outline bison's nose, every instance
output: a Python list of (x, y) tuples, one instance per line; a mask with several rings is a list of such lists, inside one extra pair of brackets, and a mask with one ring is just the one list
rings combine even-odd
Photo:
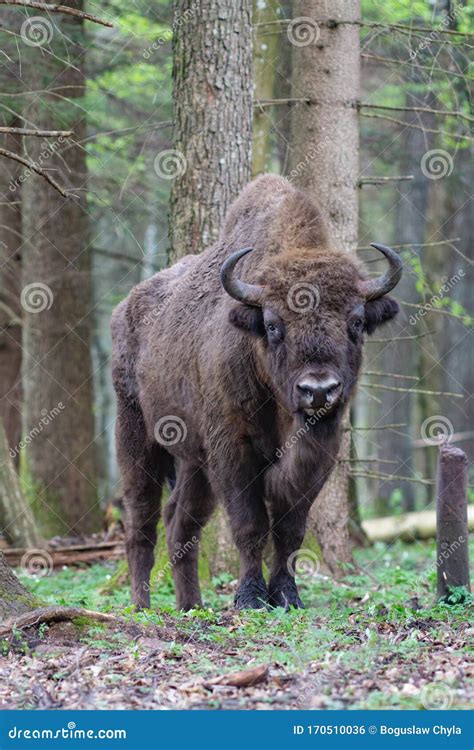
[(335, 403), (342, 391), (342, 383), (335, 377), (330, 377), (323, 379), (319, 379), (307, 376), (296, 383), (296, 399), (299, 409), (303, 409), (307, 411), (313, 411), (321, 408), (325, 406), (330, 406)]

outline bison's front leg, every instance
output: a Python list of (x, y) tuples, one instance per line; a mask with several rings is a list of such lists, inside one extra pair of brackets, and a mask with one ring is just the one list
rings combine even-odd
[(291, 507), (285, 503), (279, 504), (275, 503), (272, 508), (272, 524), (271, 529), (274, 546), (274, 561), (268, 586), (270, 604), (275, 607), (281, 606), (288, 610), (290, 607), (303, 608), (304, 606), (299, 596), (294, 574), (295, 570), (297, 553), (300, 548), (304, 538), (310, 504), (303, 498), (296, 506)]
[(245, 480), (240, 490), (235, 488), (226, 497), (226, 506), (230, 521), (233, 537), (239, 552), (240, 562), (240, 571), (239, 580), (234, 602), (236, 608), (241, 609), (249, 608), (258, 609), (266, 606), (268, 599), (267, 587), (262, 572), (262, 557), (269, 530), (269, 521), (267, 512), (263, 499), (263, 484), (259, 479), (251, 481)]

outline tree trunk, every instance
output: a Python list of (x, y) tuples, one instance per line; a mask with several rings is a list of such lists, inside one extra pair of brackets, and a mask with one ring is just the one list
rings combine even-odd
[[(21, 268), (21, 187), (16, 183), (21, 170), (21, 165), (14, 161), (2, 159), (0, 174), (0, 419), (4, 424), (9, 446), (14, 454), (14, 461), (17, 466), (19, 457), (18, 446), (21, 435), (21, 382), (20, 373), (22, 356), (21, 351), (21, 308), (19, 300)], [(0, 145), (10, 151), (21, 153), (21, 136), (9, 134), (0, 136)], [(18, 118), (10, 119), (5, 122), (6, 126), (19, 127), (21, 122)]]
[(25, 613), (34, 608), (35, 604), (35, 600), (33, 596), (20, 582), (13, 573), (6, 562), (4, 556), (0, 551), (0, 625), (2, 625), (11, 618)]
[(252, 105), (252, 86), (251, 69), (252, 53), (250, 0), (244, 0), (240, 3), (227, 3), (222, 0), (203, 0), (198, 13), (190, 0), (176, 0), (175, 7), (176, 26), (173, 41), (173, 140), (174, 152), (161, 152), (155, 161), (155, 169), (160, 177), (174, 178), (171, 190), (169, 227), (171, 246), (170, 256), (173, 261), (188, 253), (199, 253), (216, 239), (229, 205), (249, 179), (251, 172)]
[(6, 433), (3, 425), (0, 419), (0, 516), (4, 520), (0, 528), (12, 543), (18, 546), (29, 547), (34, 547), (41, 543), (31, 508), (21, 492), (18, 476), (10, 456)]
[[(278, 55), (278, 46), (279, 37), (277, 33), (268, 34), (268, 27), (258, 25), (274, 21), (278, 19), (277, 9), (278, 5), (274, 0), (255, 0), (254, 5), (254, 24), (255, 28), (254, 37), (253, 78), (255, 90), (255, 98), (259, 101), (272, 99), (274, 95), (275, 72)], [(254, 111), (253, 134), (252, 175), (254, 176), (271, 170), (272, 154), (272, 108), (257, 106)]]
[[(24, 116), (38, 127), (71, 129), (75, 132), (73, 140), (51, 139), (46, 143), (37, 138), (28, 139), (28, 156), (52, 172), (56, 181), (72, 192), (66, 199), (33, 173), (24, 181), (24, 245), (22, 304), (24, 311), (23, 367), (24, 405), (23, 441), (28, 441), (21, 459), (22, 473), (35, 502), (35, 509), (44, 534), (75, 534), (96, 530), (99, 523), (99, 508), (97, 502), (97, 477), (94, 439), (93, 391), (90, 349), (91, 327), (91, 296), (90, 253), (86, 199), (87, 176), (85, 148), (86, 123), (81, 99), (84, 93), (84, 35), (82, 19), (65, 14), (53, 14), (46, 19), (51, 27), (50, 44), (55, 56), (42, 56), (39, 46), (28, 47), (26, 69), (30, 89), (54, 88), (54, 96), (46, 93), (25, 108)], [(82, 10), (82, 0), (69, 0), (66, 5)]]
[[(175, 4), (175, 18), (181, 21), (176, 27), (173, 43), (174, 118), (173, 122), (174, 170), (170, 169), (170, 176), (174, 176), (170, 199), (170, 260), (174, 261), (188, 253), (199, 253), (216, 239), (230, 204), (251, 177), (252, 147), (252, 60), (251, 1), (244, 0), (240, 3), (226, 3), (221, 0), (203, 0), (199, 13), (192, 10), (190, 0), (178, 0)], [(237, 571), (235, 550), (226, 518), (219, 509), (204, 532), (202, 551), (212, 576), (222, 572), (223, 559), (227, 570)], [(165, 151), (154, 161), (158, 174), (164, 171), (166, 155)]]
[[(325, 24), (325, 20), (357, 20), (360, 16), (359, 0), (334, 0), (329, 4), (321, 0), (294, 0), (293, 19), (287, 27), (287, 39), (292, 46), (292, 98), (310, 99), (312, 104), (298, 103), (293, 109), (289, 179), (307, 191), (320, 206), (327, 219), (333, 242), (348, 251), (354, 251), (357, 243), (358, 225), (359, 133), (356, 103), (359, 96), (360, 62), (359, 29), (356, 25), (345, 24), (341, 25)], [(341, 571), (340, 564), (351, 560), (351, 550), (348, 529), (349, 462), (338, 463), (313, 508), (311, 518), (326, 564), (333, 573)], [(346, 432), (341, 447), (340, 458), (349, 459), (350, 433)]]

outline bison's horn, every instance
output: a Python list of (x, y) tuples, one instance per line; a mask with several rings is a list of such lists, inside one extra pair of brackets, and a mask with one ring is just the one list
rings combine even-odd
[(383, 253), (389, 263), (389, 269), (379, 277), (361, 282), (360, 290), (367, 300), (374, 300), (379, 298), (391, 291), (400, 281), (402, 274), (402, 268), (403, 264), (401, 259), (397, 252), (390, 247), (375, 243), (371, 243), (371, 246)]
[(221, 282), (224, 289), (232, 298), (250, 305), (260, 306), (263, 288), (261, 286), (249, 284), (233, 277), (233, 269), (239, 260), (253, 250), (253, 248), (244, 248), (238, 250), (230, 255), (221, 266), (220, 275)]

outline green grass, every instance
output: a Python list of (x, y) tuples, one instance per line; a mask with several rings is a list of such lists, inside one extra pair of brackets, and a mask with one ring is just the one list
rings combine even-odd
[[(207, 608), (186, 613), (174, 610), (174, 592), (170, 581), (161, 582), (152, 593), (152, 610), (135, 614), (130, 604), (128, 587), (119, 588), (106, 596), (99, 592), (114, 573), (116, 564), (66, 569), (39, 580), (25, 579), (26, 585), (43, 601), (117, 612), (131, 622), (163, 628), (168, 645), (168, 658), (180, 660), (196, 676), (216, 674), (216, 662), (222, 672), (243, 668), (248, 662), (272, 664), (290, 674), (303, 672), (315, 664), (322, 677), (317, 689), (332, 695), (336, 688), (331, 684), (325, 685), (324, 676), (334, 663), (350, 676), (344, 690), (348, 696), (354, 690), (354, 707), (373, 708), (393, 707), (419, 708), (419, 698), (372, 686), (360, 697), (359, 683), (372, 674), (393, 664), (400, 674), (399, 682), (409, 681), (432, 646), (449, 642), (449, 653), (454, 656), (466, 653), (466, 638), (459, 637), (471, 616), (472, 597), (455, 595), (453, 605), (436, 602), (435, 542), (427, 542), (410, 545), (400, 542), (390, 546), (377, 544), (356, 554), (356, 564), (340, 582), (324, 577), (304, 578), (300, 582), (300, 593), (308, 609), (286, 613), (282, 610), (229, 613), (232, 597), (226, 576), (222, 576), (202, 592)], [(136, 648), (132, 637), (119, 633), (109, 634), (103, 624), (85, 628), (81, 636), (84, 643), (97, 645), (106, 652)], [(210, 647), (198, 649), (188, 659), (186, 647), (190, 643)]]

